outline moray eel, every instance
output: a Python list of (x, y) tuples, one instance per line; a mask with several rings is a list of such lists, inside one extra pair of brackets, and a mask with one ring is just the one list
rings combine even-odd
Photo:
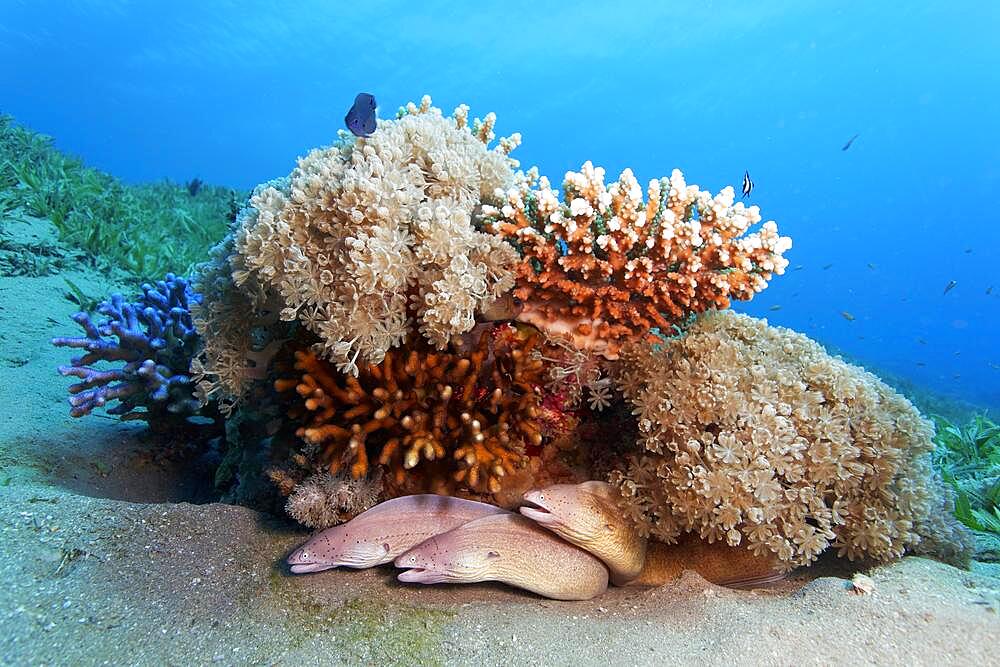
[(394, 565), (406, 570), (398, 575), (399, 581), (424, 584), (499, 581), (552, 599), (567, 600), (588, 600), (604, 592), (608, 583), (608, 570), (598, 558), (558, 537), (529, 519), (513, 513), (505, 513), (480, 518), (450, 531), (430, 538), (397, 558)]
[(711, 583), (736, 588), (750, 588), (782, 579), (785, 575), (776, 571), (774, 558), (754, 556), (749, 550), (718, 542), (710, 544), (691, 534), (682, 536), (677, 544), (647, 543), (617, 505), (615, 493), (609, 484), (597, 480), (575, 485), (563, 484), (527, 492), (523, 497), (526, 504), (519, 509), (521, 513), (563, 538), (600, 558), (610, 570), (614, 585), (661, 585), (677, 577), (684, 569), (693, 569)]
[(348, 522), (327, 529), (315, 535), (288, 557), (287, 561), (292, 572), (298, 574), (316, 572), (340, 566), (359, 569), (372, 567), (386, 563), (428, 538), (484, 516), (510, 513), (493, 505), (447, 496), (426, 494), (405, 496), (386, 501), (364, 512)]
[(522, 499), (529, 504), (520, 508), (521, 514), (550, 530), (567, 541), (588, 551), (603, 561), (610, 571), (611, 583), (620, 586), (636, 578), (643, 569), (646, 556), (646, 539), (641, 537), (633, 524), (623, 519), (623, 513), (618, 507), (612, 487), (605, 482), (590, 481), (580, 484), (561, 484), (525, 493)]
[(787, 575), (775, 569), (776, 561), (774, 557), (761, 557), (742, 547), (733, 547), (723, 542), (708, 543), (693, 532), (679, 536), (677, 544), (650, 543), (647, 553), (646, 564), (638, 577), (629, 584), (659, 586), (673, 580), (685, 570), (694, 570), (705, 579), (714, 584), (731, 588), (754, 588), (782, 580)]

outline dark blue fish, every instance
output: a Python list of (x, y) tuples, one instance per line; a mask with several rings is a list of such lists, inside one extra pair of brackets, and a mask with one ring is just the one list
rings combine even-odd
[(846, 151), (850, 148), (852, 144), (859, 136), (859, 134), (855, 134), (850, 138), (842, 148), (842, 151)]
[(565, 256), (569, 254), (569, 250), (568, 245), (565, 240), (557, 239), (557, 244), (560, 250), (561, 256)]
[(373, 95), (366, 93), (359, 93), (356, 98), (354, 103), (345, 116), (345, 123), (350, 131), (357, 137), (368, 137), (376, 130), (376, 102)]

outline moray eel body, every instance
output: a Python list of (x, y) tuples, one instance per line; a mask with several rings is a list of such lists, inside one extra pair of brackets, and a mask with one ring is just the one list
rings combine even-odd
[(579, 484), (561, 484), (527, 492), (523, 497), (527, 505), (520, 508), (521, 513), (569, 542), (586, 550), (601, 559), (609, 569), (612, 583), (621, 586), (635, 579), (642, 572), (646, 555), (646, 539), (641, 537), (633, 524), (624, 520), (611, 486), (605, 482), (592, 481)]
[(775, 570), (774, 557), (757, 557), (745, 548), (732, 547), (720, 542), (710, 544), (691, 534), (681, 536), (679, 544), (671, 545), (654, 542), (647, 547), (647, 540), (639, 535), (633, 523), (627, 520), (619, 507), (612, 487), (605, 482), (592, 481), (574, 485), (556, 485), (524, 494), (525, 505), (520, 508), (521, 513), (568, 541), (599, 557), (610, 570), (612, 582), (616, 585), (661, 585), (677, 577), (686, 569), (694, 570), (711, 583), (736, 588), (750, 588), (783, 579), (785, 575)]
[(397, 577), (402, 582), (429, 584), (438, 583), (464, 583), (499, 581), (549, 598), (563, 600), (588, 600), (604, 592), (608, 583), (608, 570), (598, 558), (558, 537), (529, 519), (513, 513), (505, 513), (483, 517), (442, 534), (430, 538), (397, 558), (396, 567), (407, 568)]
[(649, 544), (645, 566), (639, 576), (629, 584), (659, 586), (673, 580), (685, 570), (693, 570), (711, 583), (731, 588), (753, 588), (785, 579), (785, 574), (775, 569), (776, 562), (774, 557), (758, 557), (744, 547), (733, 547), (723, 542), (707, 543), (696, 534), (689, 533), (679, 537), (679, 543), (671, 545), (655, 542)]
[(297, 574), (315, 572), (337, 567), (367, 568), (390, 562), (404, 552), (428, 538), (484, 516), (510, 513), (493, 505), (447, 496), (424, 494), (400, 497), (382, 503), (364, 512), (348, 522), (321, 531), (292, 553), (287, 560), (292, 572)]

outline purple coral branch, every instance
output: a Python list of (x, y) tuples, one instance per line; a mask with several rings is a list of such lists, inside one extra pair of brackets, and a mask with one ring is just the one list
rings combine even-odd
[[(185, 418), (198, 413), (201, 405), (193, 396), (193, 384), (187, 371), (199, 340), (189, 312), (190, 304), (199, 302), (201, 297), (192, 291), (188, 280), (168, 273), (164, 281), (142, 285), (143, 294), (134, 302), (127, 302), (121, 294), (113, 294), (96, 309), (105, 318), (97, 323), (89, 313), (79, 312), (71, 317), (83, 329), (84, 337), (56, 337), (51, 342), (57, 346), (83, 350), (87, 353), (71, 359), (71, 365), (58, 367), (60, 374), (82, 380), (70, 386), (71, 415), (79, 417), (116, 400), (120, 403), (107, 410), (109, 414), (122, 415), (123, 419), (152, 419), (167, 413)], [(117, 368), (99, 369), (92, 366), (101, 362), (126, 362)], [(138, 407), (146, 407), (146, 412), (134, 412)]]

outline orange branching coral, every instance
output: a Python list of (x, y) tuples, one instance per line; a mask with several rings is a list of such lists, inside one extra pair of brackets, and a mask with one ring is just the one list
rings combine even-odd
[(333, 474), (347, 468), (355, 479), (367, 475), (374, 462), (385, 468), (387, 488), (391, 491), (490, 494), (499, 493), (508, 477), (525, 465), (529, 448), (541, 446), (539, 386), (545, 382), (541, 365), (530, 353), (538, 338), (537, 333), (524, 333), (507, 324), (486, 327), (469, 353), (463, 355), (433, 350), (416, 336), (400, 349), (388, 350), (380, 364), (362, 364), (357, 377), (337, 371), (329, 362), (308, 351), (297, 352), (295, 368), (303, 373), (300, 378), (278, 380), (275, 387), (282, 392), (294, 389), (304, 401), (303, 426), (296, 432), (308, 445), (314, 447), (320, 464)]
[(551, 333), (569, 333), (578, 347), (592, 349), (613, 360), (625, 339), (646, 336), (652, 327), (667, 331), (693, 313), (728, 307), (731, 298), (747, 300), (765, 288), (772, 274), (782, 274), (788, 262), (781, 256), (791, 245), (791, 239), (779, 235), (774, 221), (765, 222), (759, 231), (747, 234), (748, 229), (761, 220), (758, 207), (734, 203), (735, 193), (730, 186), (714, 196), (686, 183), (680, 170), (674, 170), (670, 178), (650, 181), (645, 204), (639, 184), (628, 168), (607, 188), (603, 169), (586, 162), (580, 172), (568, 172), (563, 183), (563, 202), (543, 176), (535, 189), (531, 179), (503, 193), (506, 203), (500, 207), (483, 206), (483, 227), (508, 239), (521, 253), (516, 295), (525, 301), (525, 309), (519, 318)]

